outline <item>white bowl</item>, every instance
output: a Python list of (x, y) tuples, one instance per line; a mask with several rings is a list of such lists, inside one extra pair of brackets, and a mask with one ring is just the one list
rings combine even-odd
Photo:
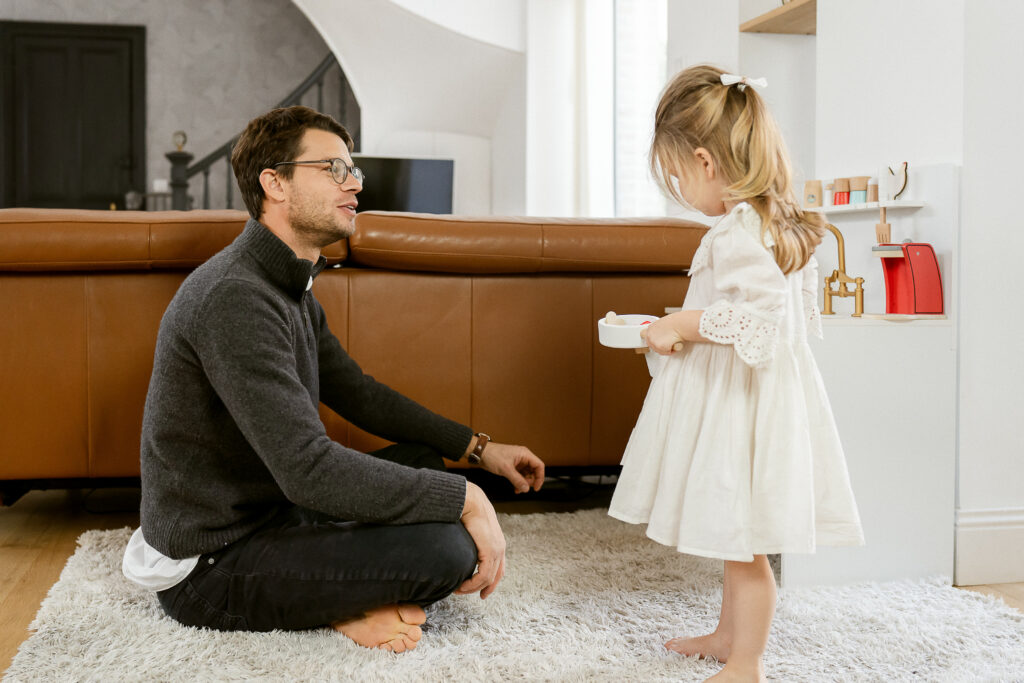
[(643, 348), (648, 346), (639, 332), (651, 322), (658, 320), (657, 316), (634, 314), (624, 314), (617, 316), (626, 321), (626, 325), (616, 325), (608, 324), (604, 317), (598, 320), (599, 341), (601, 345), (613, 348)]

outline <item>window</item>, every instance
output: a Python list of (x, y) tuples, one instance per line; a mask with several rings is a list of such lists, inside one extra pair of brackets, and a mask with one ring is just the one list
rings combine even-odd
[(654, 111), (666, 80), (667, 62), (667, 0), (614, 0), (614, 178), (615, 216), (666, 216), (667, 201), (649, 172), (648, 155), (653, 129)]

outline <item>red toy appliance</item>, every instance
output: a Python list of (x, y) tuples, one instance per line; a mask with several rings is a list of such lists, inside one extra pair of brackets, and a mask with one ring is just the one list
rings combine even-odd
[(883, 270), (886, 292), (886, 314), (943, 314), (943, 296), (940, 271), (934, 250), (930, 244), (905, 242), (901, 244), (882, 244), (872, 248), (873, 254), (880, 257)]

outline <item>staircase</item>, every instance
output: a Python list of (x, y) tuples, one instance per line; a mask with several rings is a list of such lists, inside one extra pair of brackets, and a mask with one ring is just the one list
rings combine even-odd
[[(235, 209), (235, 195), (239, 194), (230, 161), (231, 152), (238, 139), (237, 135), (195, 163), (189, 164), (194, 155), (182, 151), (168, 153), (167, 157), (171, 162), (171, 208), (175, 210), (222, 208)], [(305, 105), (332, 116), (344, 125), (352, 136), (356, 152), (360, 149), (360, 108), (348, 80), (333, 54), (328, 54), (306, 79), (274, 107)], [(193, 185), (201, 187), (201, 200), (197, 208), (193, 193)], [(211, 175), (223, 177), (223, 184), (218, 187), (216, 179), (211, 190)]]

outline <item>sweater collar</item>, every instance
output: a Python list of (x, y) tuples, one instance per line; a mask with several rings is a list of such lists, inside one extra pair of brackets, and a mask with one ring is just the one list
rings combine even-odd
[(313, 280), (326, 266), (326, 258), (321, 254), (315, 264), (307, 260), (297, 257), (293, 250), (270, 230), (255, 219), (250, 218), (238, 240), (239, 246), (252, 255), (263, 268), (272, 282), (298, 301), (306, 291)]

